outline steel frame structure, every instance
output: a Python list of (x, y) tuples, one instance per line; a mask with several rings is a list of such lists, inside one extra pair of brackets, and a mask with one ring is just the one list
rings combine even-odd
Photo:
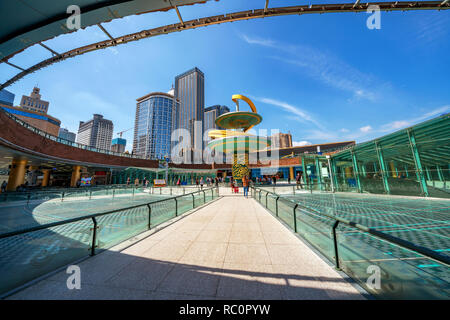
[(370, 6), (378, 6), (381, 11), (399, 11), (422, 10), (445, 10), (450, 9), (450, 3), (448, 0), (440, 1), (422, 1), (368, 2), (363, 4), (358, 0), (354, 3), (326, 4), (304, 5), (285, 7), (268, 8), (269, 1), (266, 0), (264, 8), (213, 16), (185, 21), (184, 22), (179, 11), (176, 6), (172, 6), (176, 11), (180, 21), (179, 23), (167, 25), (113, 38), (102, 25), (98, 24), (99, 28), (107, 35), (109, 39), (73, 49), (62, 53), (58, 53), (44, 45), (40, 44), (52, 53), (52, 57), (42, 61), (26, 69), (7, 61), (20, 51), (17, 52), (1, 60), (0, 63), (5, 63), (22, 71), (12, 78), (0, 85), (0, 90), (9, 86), (27, 75), (53, 64), (71, 58), (90, 52), (111, 47), (130, 42), (165, 34), (230, 22), (269, 17), (288, 15), (319, 14), (330, 13), (363, 12), (368, 10)]

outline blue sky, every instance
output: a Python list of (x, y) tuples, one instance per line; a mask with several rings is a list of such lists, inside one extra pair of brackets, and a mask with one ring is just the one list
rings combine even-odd
[[(196, 66), (205, 73), (206, 106), (221, 104), (233, 107), (232, 94), (243, 94), (253, 99), (263, 119), (260, 128), (290, 131), (295, 142), (299, 144), (352, 140), (363, 142), (450, 111), (450, 102), (448, 53), (450, 49), (450, 10), (442, 11), (421, 11), (381, 13), (381, 30), (369, 30), (366, 26), (367, 13), (330, 14), (276, 17), (229, 23), (151, 38), (83, 55), (48, 67), (24, 78), (7, 89), (16, 94), (15, 104), (19, 103), (22, 94), (29, 94), (36, 83), (41, 89), (43, 99), (50, 102), (49, 113), (62, 121), (62, 126), (77, 132), (79, 120), (89, 120), (94, 112), (114, 121), (114, 133), (133, 127), (137, 98), (154, 91), (169, 91), (176, 75)], [(114, 36), (177, 22), (176, 14), (174, 10), (164, 13), (153, 13), (119, 19), (102, 25)], [(222, 1), (180, 8), (184, 20), (262, 7), (265, 1)], [(97, 26), (44, 42), (56, 51), (63, 52), (74, 47), (107, 39)], [(42, 47), (33, 46), (10, 61), (23, 67), (28, 67), (50, 56)], [(17, 72), (12, 67), (2, 64), (0, 68), (0, 81), (5, 81)], [(271, 0), (271, 6), (286, 6), (309, 2)], [(127, 150), (131, 149), (133, 129), (124, 134), (128, 142)]]

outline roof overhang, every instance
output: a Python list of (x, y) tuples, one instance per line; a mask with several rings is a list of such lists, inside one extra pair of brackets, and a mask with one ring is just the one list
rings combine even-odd
[(11, 1), (0, 1), (0, 60), (6, 59), (32, 45), (50, 39), (59, 35), (77, 31), (69, 29), (66, 23), (68, 18), (72, 15), (73, 11), (67, 12), (70, 5), (77, 5), (80, 9), (80, 25), (82, 29), (97, 24), (132, 15), (158, 11), (166, 11), (179, 6), (190, 5), (198, 3), (204, 3), (209, 0), (98, 0), (43, 0), (37, 1), (29, 0)]

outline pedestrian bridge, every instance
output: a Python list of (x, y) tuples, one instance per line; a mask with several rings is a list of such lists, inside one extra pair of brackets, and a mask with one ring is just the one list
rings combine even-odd
[[(25, 199), (7, 197), (0, 204), (0, 296), (9, 299), (363, 299), (374, 297), (385, 299), (448, 299), (450, 295), (448, 232), (450, 218), (449, 199), (323, 192), (302, 189), (294, 185), (279, 185), (270, 187), (252, 186), (249, 198), (231, 192), (230, 187), (165, 187), (156, 192), (151, 188), (109, 187), (104, 190), (69, 192), (59, 195), (46, 193)], [(68, 289), (72, 274), (66, 272), (71, 264), (78, 266), (81, 289)]]
[(68, 289), (66, 268), (40, 280), (11, 295), (6, 299), (366, 299), (359, 290), (289, 230), (255, 200), (237, 195), (231, 195), (218, 198), (150, 230), (77, 264), (81, 272), (81, 289)]

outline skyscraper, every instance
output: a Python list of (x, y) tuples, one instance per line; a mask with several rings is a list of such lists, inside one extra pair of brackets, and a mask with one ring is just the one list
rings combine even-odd
[(97, 148), (102, 149), (110, 150), (113, 131), (113, 125), (112, 121), (103, 118), (103, 116), (99, 114), (94, 114), (92, 119), (86, 122), (80, 121), (79, 129), (77, 136), (77, 142), (86, 145)]
[(225, 113), (230, 112), (230, 110), (227, 106), (215, 105), (207, 108), (206, 107), (204, 113), (203, 128), (204, 132), (206, 132), (211, 129), (219, 129), (215, 123), (216, 118), (221, 115)]
[(162, 159), (166, 157), (170, 158), (171, 154), (171, 134), (174, 129), (177, 118), (177, 111), (179, 104), (172, 94), (158, 92), (154, 92), (137, 99), (134, 135), (133, 148), (133, 153), (145, 158), (156, 159)]
[[(179, 100), (180, 104), (177, 118), (176, 128), (184, 128), (190, 132), (191, 140), (191, 150), (203, 151), (203, 123), (205, 99), (204, 80), (204, 73), (196, 67), (175, 77), (175, 98)], [(199, 123), (196, 128), (196, 122)]]

